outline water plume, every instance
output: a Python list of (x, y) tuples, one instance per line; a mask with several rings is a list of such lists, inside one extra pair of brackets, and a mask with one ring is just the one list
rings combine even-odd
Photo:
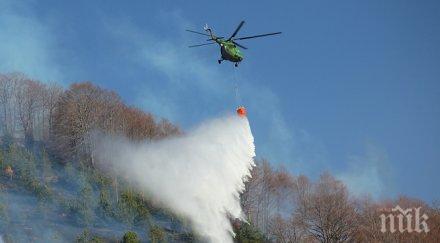
[(245, 219), (240, 204), (239, 194), (244, 190), (244, 183), (250, 175), (250, 171), (254, 165), (255, 148), (252, 133), (247, 119), (233, 115), (229, 115), (205, 122), (196, 128), (179, 137), (167, 139), (155, 142), (148, 141), (136, 143), (120, 137), (102, 137), (97, 140), (97, 147), (96, 154), (102, 168), (112, 168), (113, 173), (126, 178), (140, 190), (146, 192), (165, 207), (188, 220), (195, 232), (210, 242), (232, 242), (232, 229), (230, 218)]

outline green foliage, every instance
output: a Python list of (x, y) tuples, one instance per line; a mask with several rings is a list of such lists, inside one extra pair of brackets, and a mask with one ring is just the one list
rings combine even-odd
[(97, 236), (93, 236), (91, 240), (89, 241), (92, 243), (104, 243), (105, 241), (101, 238)]
[(89, 184), (85, 183), (82, 187), (76, 198), (68, 199), (62, 198), (58, 199), (60, 204), (66, 213), (70, 215), (75, 216), (76, 222), (81, 225), (87, 226), (92, 223), (95, 215), (94, 213), (93, 202), (92, 190)]
[[(12, 143), (10, 146), (0, 151), (0, 167), (10, 165), (13, 170), (13, 179), (9, 182), (14, 189), (25, 189), (40, 200), (36, 205), (35, 216), (45, 220), (53, 215), (53, 208), (60, 206), (64, 211), (60, 220), (74, 220), (76, 224), (91, 227), (96, 223), (95, 219), (103, 220), (107, 218), (113, 218), (120, 222), (125, 222), (131, 226), (136, 225), (146, 227), (150, 219), (151, 206), (148, 200), (140, 193), (135, 190), (122, 179), (119, 183), (116, 179), (102, 173), (84, 162), (79, 164), (69, 163), (63, 166), (52, 163), (44, 149), (40, 152), (34, 153), (19, 145)], [(166, 234), (164, 230), (156, 226), (150, 229), (150, 234), (152, 242), (165, 242)], [(77, 236), (77, 242), (104, 242), (99, 238), (93, 236), (86, 230)], [(0, 202), (0, 223), (2, 228), (8, 221), (7, 207)], [(128, 232), (124, 237), (124, 242), (141, 242), (135, 233)], [(54, 235), (53, 240), (61, 239), (60, 235)], [(66, 191), (57, 191), (62, 186)], [(62, 180), (52, 180), (52, 178), (59, 178)]]
[(82, 233), (77, 236), (76, 242), (79, 243), (86, 243), (88, 242), (90, 237), (90, 233), (89, 230), (85, 229)]
[(139, 243), (140, 241), (140, 240), (135, 232), (131, 231), (129, 231), (124, 234), (122, 242), (125, 243)]
[(105, 188), (101, 188), (99, 198), (99, 211), (101, 216), (105, 217), (109, 217), (114, 215), (113, 209), (112, 206), (110, 199), (110, 195), (109, 190)]
[(7, 150), (6, 157), (9, 162), (15, 161), (16, 160), (16, 156), (20, 153), (18, 153), (18, 149), (16, 145), (14, 143), (7, 145)]
[(85, 225), (89, 225), (93, 219), (94, 213), (93, 214), (92, 204), (93, 198), (91, 185), (88, 183), (84, 183), (84, 184), (81, 189), (79, 195), (79, 199), (77, 202), (79, 207), (77, 212), (79, 216), (80, 222), (81, 223)]
[(235, 241), (239, 243), (260, 243), (265, 242), (264, 235), (257, 229), (252, 225), (246, 223), (242, 223), (241, 225), (236, 231)]
[(118, 204), (118, 211), (119, 218), (127, 223), (132, 224), (136, 224), (147, 220), (150, 215), (147, 202), (145, 201), (139, 193), (137, 193), (132, 190), (126, 190), (121, 193), (121, 197)]
[(35, 179), (31, 181), (26, 186), (27, 189), (32, 192), (42, 201), (49, 201), (52, 199), (52, 195), (53, 195), (51, 190), (48, 186), (48, 185), (43, 184)]
[(165, 231), (158, 226), (155, 225), (150, 228), (150, 242), (155, 243), (159, 243), (166, 242), (165, 239), (166, 236)]
[(91, 175), (90, 173), (91, 180), (94, 184), (101, 188), (110, 186), (112, 182), (111, 178), (101, 173), (97, 170), (93, 169), (92, 171), (91, 169)]
[(87, 242), (90, 243), (104, 243), (105, 241), (105, 240), (97, 236), (90, 236)]
[(79, 243), (104, 243), (105, 241), (99, 237), (97, 236), (92, 235), (88, 229), (85, 229), (82, 233), (77, 236), (76, 242)]
[(36, 169), (35, 164), (33, 161), (29, 160), (25, 160), (21, 165), (20, 163), (18, 169), (19, 177), (24, 184), (26, 185), (30, 185), (35, 181), (36, 177)]
[(61, 206), (64, 210), (65, 212), (70, 214), (74, 214), (79, 210), (79, 206), (77, 202), (77, 200), (73, 199), (60, 198), (59, 202)]
[(48, 185), (41, 182), (40, 181), (37, 176), (37, 162), (33, 154), (27, 150), (23, 148), (18, 147), (14, 144), (9, 146), (8, 152), (6, 156), (11, 165), (14, 170), (14, 178), (18, 178), (18, 183), (22, 185), (25, 189), (37, 196), (40, 200), (45, 201), (50, 201), (52, 198), (52, 192)]

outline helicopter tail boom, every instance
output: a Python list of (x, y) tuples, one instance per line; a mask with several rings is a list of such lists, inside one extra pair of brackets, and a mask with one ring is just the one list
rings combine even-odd
[(207, 25), (209, 24), (205, 24), (204, 28), (203, 29), (208, 32), (211, 32), (211, 28)]
[(210, 34), (208, 35), (212, 38), (209, 40), (213, 40), (215, 41), (219, 38), (217, 37), (213, 34), (212, 29), (207, 25), (209, 24), (205, 24), (204, 28), (203, 29)]

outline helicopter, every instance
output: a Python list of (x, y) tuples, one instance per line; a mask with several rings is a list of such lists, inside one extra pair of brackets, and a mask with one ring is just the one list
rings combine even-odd
[(246, 47), (236, 42), (238, 40), (242, 40), (261, 37), (280, 34), (283, 32), (277, 32), (257, 35), (251, 36), (241, 37), (235, 38), (235, 37), (246, 21), (241, 21), (231, 36), (226, 40), (225, 37), (219, 37), (215, 35), (210, 27), (206, 23), (204, 30), (208, 33), (204, 33), (187, 29), (186, 31), (193, 33), (210, 37), (211, 38), (206, 40), (212, 42), (208, 43), (188, 46), (191, 48), (214, 44), (220, 45), (221, 57), (218, 61), (219, 65), (225, 60), (235, 63), (235, 68), (242, 61), (244, 57), (242, 53), (238, 47), (243, 49), (247, 49)]

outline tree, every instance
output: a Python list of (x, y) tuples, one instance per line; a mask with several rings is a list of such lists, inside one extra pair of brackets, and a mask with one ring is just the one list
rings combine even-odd
[(139, 141), (143, 139), (148, 138), (152, 139), (152, 138), (156, 137), (156, 125), (154, 119), (152, 115), (144, 112), (139, 109), (132, 107), (128, 107), (124, 106), (122, 109), (122, 116), (121, 114), (122, 121), (122, 125), (123, 133), (130, 139), (135, 141)]
[(283, 243), (287, 243), (304, 242), (305, 234), (304, 236), (304, 231), (300, 226), (299, 222), (294, 218), (287, 215), (279, 214), (271, 218), (269, 228), (269, 234), (270, 234), (269, 238), (277, 242)]
[(79, 243), (102, 243), (105, 241), (97, 236), (93, 236), (88, 229), (85, 229), (82, 233), (77, 236), (76, 242)]
[(272, 168), (267, 160), (263, 160), (261, 161), (257, 161), (257, 166), (252, 170), (250, 180), (245, 184), (246, 188), (241, 197), (242, 206), (246, 215), (248, 216), (248, 220), (257, 227), (264, 233), (270, 236), (275, 232), (274, 223), (279, 221), (272, 220), (282, 215), (289, 215), (293, 210), (295, 205), (293, 204), (294, 194), (294, 177), (288, 173), (281, 167), (277, 169)]
[(42, 136), (41, 136), (43, 140), (48, 140), (51, 132), (50, 130), (53, 126), (54, 117), (56, 108), (57, 108), (57, 104), (63, 92), (63, 88), (59, 85), (55, 83), (51, 83), (47, 85), (43, 91), (42, 100), (43, 104), (43, 108), (41, 116), (42, 121), (41, 122), (41, 132)]
[(273, 201), (272, 193), (274, 188), (272, 186), (272, 181), (274, 174), (274, 172), (267, 160), (257, 161), (257, 165), (252, 171), (250, 180), (246, 184), (246, 189), (242, 196), (242, 204), (245, 212), (248, 217), (250, 222), (263, 231), (263, 233), (266, 233), (268, 229), (270, 212), (272, 208), (271, 204)]
[(15, 93), (15, 97), (17, 104), (17, 111), (18, 117), (24, 133), (25, 143), (29, 145), (33, 143), (34, 139), (34, 124), (35, 120), (37, 111), (42, 108), (42, 100), (44, 87), (41, 83), (33, 81), (34, 80), (25, 79), (20, 81), (19, 85)]
[(91, 132), (95, 129), (101, 129), (109, 133), (115, 132), (118, 126), (117, 119), (120, 115), (119, 109), (121, 102), (119, 97), (113, 92), (102, 89), (88, 82), (86, 83), (72, 84), (69, 89), (62, 94), (59, 100), (54, 116), (53, 126), (52, 130), (53, 134), (53, 144), (59, 156), (65, 159), (70, 159), (74, 158), (79, 159), (83, 156), (90, 156), (92, 148), (92, 141)]
[(93, 165), (93, 157), (94, 145), (93, 132), (98, 131), (114, 135), (125, 135), (134, 140), (161, 138), (179, 133), (179, 129), (175, 126), (165, 120), (158, 124), (156, 124), (152, 115), (144, 112), (136, 108), (126, 106), (116, 93), (95, 86), (89, 82), (73, 84), (62, 94), (58, 100), (54, 114), (52, 124), (52, 144), (54, 149), (63, 160), (71, 159), (79, 161), (82, 158), (90, 159)]
[(94, 214), (94, 208), (92, 204), (93, 200), (93, 189), (91, 185), (86, 181), (85, 181), (81, 187), (80, 190), (78, 197), (77, 206), (77, 212), (79, 217), (78, 220), (80, 224), (85, 225), (89, 225), (93, 222)]
[(0, 124), (2, 124), (0, 134), (6, 135), (17, 138), (23, 138), (29, 146), (37, 136), (38, 139), (47, 139), (49, 134), (49, 129), (53, 120), (53, 115), (59, 96), (63, 90), (59, 85), (53, 84), (46, 85), (38, 81), (29, 79), (24, 75), (20, 73), (13, 73), (11, 74), (0, 74)]
[(93, 135), (96, 130), (107, 134), (118, 135), (124, 135), (133, 140), (157, 139), (180, 134), (180, 129), (164, 119), (157, 123), (152, 115), (134, 107), (130, 107), (124, 104), (115, 92), (103, 89), (88, 82), (72, 84), (67, 90), (63, 91), (62, 87), (53, 83), (45, 84), (28, 78), (19, 72), (11, 74), (0, 74), (0, 134), (3, 140), (7, 138), (16, 139), (23, 139), (27, 145), (32, 145), (34, 140), (44, 141), (50, 143), (52, 151), (61, 159), (78, 161), (87, 159), (94, 165), (94, 142)]
[(164, 230), (159, 227), (160, 226), (155, 225), (150, 228), (150, 242), (155, 243), (161, 243), (166, 242), (165, 239), (165, 235), (166, 237)]
[(125, 243), (139, 243), (140, 241), (140, 240), (135, 232), (131, 231), (129, 231), (124, 234), (122, 242)]
[[(356, 222), (357, 221), (358, 226), (356, 229), (354, 241), (359, 242), (440, 242), (440, 214), (436, 209), (431, 207), (423, 201), (416, 199), (401, 196), (395, 200), (388, 200), (376, 201), (366, 198), (359, 199), (357, 203), (358, 213)], [(421, 213), (429, 216), (427, 223), (430, 231), (427, 233), (407, 232), (397, 232), (392, 233), (389, 231), (385, 232), (381, 232), (381, 226), (380, 215), (396, 213), (390, 210), (395, 207), (398, 205), (402, 208), (407, 209), (414, 209), (420, 207)], [(415, 222), (411, 222), (411, 227), (415, 227)]]
[(238, 226), (237, 226), (236, 230), (235, 241), (239, 243), (257, 243), (261, 242), (261, 243), (265, 242), (264, 236), (256, 227), (251, 224), (245, 223), (243, 223)]
[(7, 134), (12, 136), (15, 131), (15, 96), (15, 92), (17, 84), (17, 80), (20, 79), (22, 75), (17, 74), (13, 74), (5, 75), (0, 74), (0, 100), (2, 127), (2, 131), (3, 135)]
[(348, 192), (345, 186), (339, 181), (335, 179), (329, 174), (325, 173), (320, 178), (316, 184), (312, 185), (303, 181), (297, 185), (299, 191), (297, 201), (298, 207), (295, 214), (299, 222), (313, 238), (321, 242), (339, 242), (352, 240), (356, 225), (356, 214), (354, 205), (348, 198)]

